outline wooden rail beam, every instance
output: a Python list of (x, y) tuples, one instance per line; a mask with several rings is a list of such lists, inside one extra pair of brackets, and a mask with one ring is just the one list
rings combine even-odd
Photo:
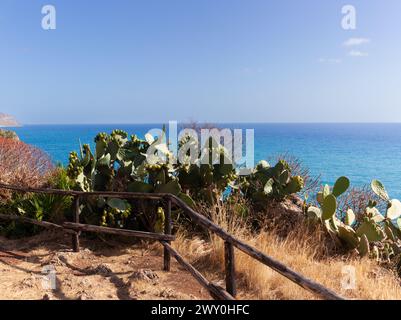
[[(73, 207), (73, 220), (75, 223), (79, 223), (80, 209), (80, 198), (79, 196), (75, 196), (74, 198)], [(79, 239), (80, 231), (79, 231), (72, 235), (72, 247), (74, 252), (79, 252), (80, 250), (80, 243)]]
[(14, 186), (3, 184), (0, 183), (0, 189), (4, 189), (11, 190), (23, 193), (51, 194), (54, 195), (69, 196), (76, 197), (74, 196), (89, 197), (96, 196), (117, 198), (132, 199), (143, 199), (160, 200), (169, 196), (169, 194), (161, 193), (143, 193), (121, 192), (98, 191), (92, 192), (77, 191), (71, 190), (49, 189), (41, 189), (24, 187)]
[(161, 241), (171, 241), (175, 240), (175, 236), (155, 233), (146, 232), (121, 229), (119, 229), (85, 224), (81, 224), (69, 222), (66, 222), (62, 224), (64, 228), (78, 231), (82, 231), (98, 233), (103, 233), (131, 237), (144, 238), (156, 240)]
[(235, 263), (234, 248), (232, 244), (231, 243), (226, 241), (225, 244), (225, 272), (226, 288), (227, 292), (229, 292), (234, 298), (236, 295), (236, 289), (235, 268)]
[(214, 299), (221, 300), (235, 300), (233, 296), (232, 296), (222, 288), (210, 282), (197, 270), (190, 264), (184, 260), (184, 259), (175, 249), (171, 247), (171, 245), (164, 241), (161, 241), (162, 244), (170, 253), (177, 261), (186, 270), (209, 292)]
[(213, 232), (225, 241), (230, 243), (243, 252), (271, 268), (300, 286), (324, 299), (333, 300), (343, 300), (345, 299), (333, 291), (299, 274), (278, 261), (268, 256), (262, 252), (243, 242), (237, 239), (215, 224), (204, 216), (196, 212), (187, 205), (180, 199), (173, 195), (171, 195), (172, 201), (179, 206), (194, 220), (205, 228)]
[(55, 229), (71, 234), (75, 234), (76, 232), (72, 230), (69, 229), (65, 229), (60, 225), (44, 221), (40, 221), (21, 216), (15, 215), (0, 214), (0, 219), (4, 220), (8, 220), (19, 221), (25, 223), (27, 223), (40, 226), (41, 227), (51, 229)]
[[(166, 235), (171, 235), (172, 228), (171, 213), (171, 199), (167, 197), (166, 201), (165, 214), (165, 227), (164, 231)], [(164, 271), (170, 271), (170, 264), (171, 260), (170, 253), (164, 246)]]

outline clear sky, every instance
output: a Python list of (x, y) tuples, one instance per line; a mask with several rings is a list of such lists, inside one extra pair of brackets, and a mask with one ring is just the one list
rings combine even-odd
[[(12, 114), (24, 123), (123, 123), (179, 121), (191, 120), (223, 122), (401, 122), (401, 0), (342, 0), (98, 0), (51, 0), (0, 0), (0, 111)], [(342, 15), (341, 10), (344, 4), (354, 5), (357, 13), (356, 30), (344, 30), (341, 26)], [(56, 30), (42, 30), (42, 5), (51, 4), (56, 8)]]

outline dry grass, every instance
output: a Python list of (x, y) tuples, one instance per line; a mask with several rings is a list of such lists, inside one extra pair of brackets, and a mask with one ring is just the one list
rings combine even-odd
[[(298, 272), (348, 298), (355, 299), (401, 299), (401, 287), (399, 278), (390, 271), (378, 266), (375, 261), (367, 259), (360, 259), (356, 256), (351, 255), (334, 257), (329, 255), (330, 250), (325, 250), (325, 234), (319, 230), (311, 231), (302, 225), (284, 238), (273, 231), (260, 233), (256, 235), (251, 234), (242, 220), (234, 218), (235, 216), (220, 206), (211, 209), (211, 219), (232, 234), (276, 259)], [(258, 299), (316, 299), (318, 298), (281, 275), (241, 252), (236, 249), (236, 261), (237, 277), (239, 281), (239, 298)], [(173, 245), (212, 280), (223, 279), (224, 242), (211, 234), (209, 243), (198, 238), (188, 239), (182, 232)], [(355, 269), (355, 288), (351, 290), (342, 289), (342, 283), (347, 277), (343, 274), (348, 266)]]
[[(47, 175), (54, 168), (48, 155), (39, 149), (14, 139), (0, 138), (0, 183), (20, 186), (33, 187), (41, 187), (46, 181)], [(9, 196), (9, 193), (2, 191), (0, 197), (5, 197)]]

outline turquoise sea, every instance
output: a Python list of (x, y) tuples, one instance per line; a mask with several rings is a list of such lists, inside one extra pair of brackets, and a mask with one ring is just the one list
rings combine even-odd
[[(288, 153), (297, 157), (309, 168), (314, 175), (321, 175), (322, 183), (333, 183), (337, 177), (344, 175), (348, 176), (353, 186), (362, 186), (370, 183), (373, 178), (381, 179), (391, 196), (401, 198), (401, 124), (275, 124), (251, 123), (231, 124), (219, 124), (219, 128), (244, 129), (255, 129), (255, 162), (264, 159), (268, 159), (283, 153)], [(159, 124), (105, 125), (29, 125), (14, 129), (24, 142), (35, 145), (48, 153), (55, 162), (67, 163), (69, 152), (73, 150), (77, 151), (80, 143), (93, 143), (94, 136), (99, 132), (111, 132), (114, 128), (122, 129), (132, 134), (142, 136), (150, 129), (163, 127)]]

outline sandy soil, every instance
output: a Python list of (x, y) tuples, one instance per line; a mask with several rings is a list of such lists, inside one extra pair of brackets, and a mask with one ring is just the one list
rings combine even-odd
[[(163, 257), (154, 250), (145, 245), (124, 245), (96, 240), (81, 240), (81, 252), (77, 253), (72, 252), (70, 246), (70, 237), (45, 233), (28, 239), (10, 240), (0, 237), (0, 299), (170, 299), (210, 299), (208, 293), (186, 272), (172, 259), (172, 267), (171, 272), (163, 272)], [(46, 270), (55, 270), (49, 274)]]

